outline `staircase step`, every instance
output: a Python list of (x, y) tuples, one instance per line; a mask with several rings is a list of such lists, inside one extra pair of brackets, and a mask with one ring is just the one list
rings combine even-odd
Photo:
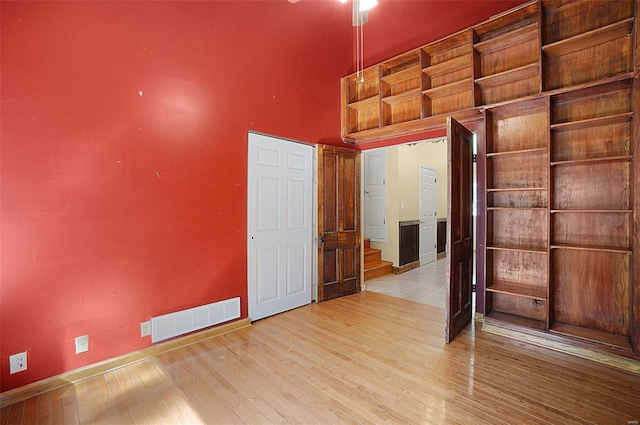
[(386, 261), (382, 261), (374, 263), (366, 264), (365, 263), (364, 281), (368, 280), (373, 278), (382, 276), (387, 275), (392, 273), (392, 262)]
[(365, 248), (364, 253), (364, 260), (365, 264), (370, 263), (380, 262), (382, 260), (381, 255), (381, 250), (379, 249)]
[(367, 250), (365, 249), (370, 249), (370, 238), (369, 240), (368, 238), (364, 240), (364, 249)]

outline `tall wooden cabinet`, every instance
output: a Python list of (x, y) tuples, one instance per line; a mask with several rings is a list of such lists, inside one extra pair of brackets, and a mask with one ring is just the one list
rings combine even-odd
[(484, 311), (487, 321), (595, 346), (631, 357), (640, 357), (640, 163), (635, 154), (640, 148), (640, 43), (636, 28), (640, 0), (534, 0), (471, 28), (409, 52), (365, 70), (362, 75), (343, 78), (343, 138), (357, 144), (383, 137), (390, 137), (442, 127), (447, 115), (466, 122), (482, 120), (485, 146), (481, 149), (485, 192)]

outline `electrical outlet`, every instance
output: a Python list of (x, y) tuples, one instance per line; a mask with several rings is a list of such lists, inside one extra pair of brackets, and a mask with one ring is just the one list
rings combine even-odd
[(141, 335), (141, 337), (143, 337), (151, 335), (151, 322), (149, 321), (144, 322), (140, 323)]
[(84, 336), (76, 337), (75, 341), (76, 353), (77, 354), (79, 354), (84, 352), (89, 351), (89, 337), (90, 336), (86, 335)]
[(27, 370), (27, 352), (19, 353), (9, 356), (10, 370), (10, 375), (18, 372)]

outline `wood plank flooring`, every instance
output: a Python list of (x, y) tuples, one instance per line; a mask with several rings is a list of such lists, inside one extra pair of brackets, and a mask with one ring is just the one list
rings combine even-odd
[(362, 293), (304, 307), (256, 322), (252, 327), (199, 342), (4, 408), (0, 412), (0, 425), (40, 424), (344, 424), (633, 424), (640, 419), (640, 375), (485, 332), (470, 326), (450, 345), (444, 344), (444, 314), (442, 309), (373, 292)]

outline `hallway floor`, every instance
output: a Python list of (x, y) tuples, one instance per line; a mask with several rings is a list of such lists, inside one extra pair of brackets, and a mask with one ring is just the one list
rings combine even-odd
[(365, 283), (365, 290), (430, 305), (444, 309), (446, 297), (446, 258), (444, 258), (401, 274), (392, 274), (368, 280)]

